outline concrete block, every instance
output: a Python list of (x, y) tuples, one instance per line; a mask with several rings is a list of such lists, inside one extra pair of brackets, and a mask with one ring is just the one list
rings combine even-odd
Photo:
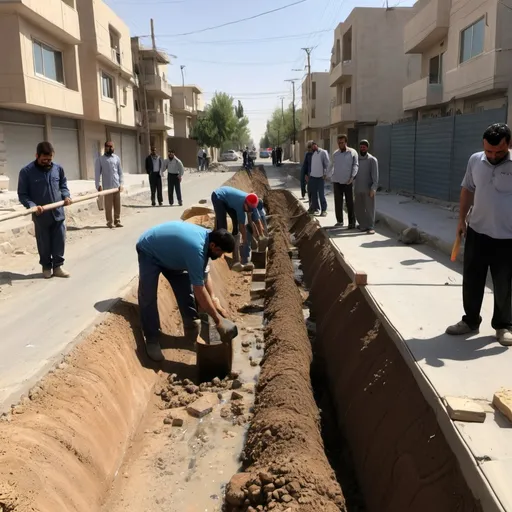
[(451, 419), (455, 421), (473, 422), (484, 423), (486, 416), (486, 414), (482, 406), (476, 402), (468, 398), (460, 397), (452, 397), (448, 396), (444, 398), (448, 413)]
[(255, 268), (252, 273), (252, 278), (253, 282), (264, 282), (266, 277), (266, 269), (257, 269)]
[(265, 283), (266, 282), (252, 282), (251, 286), (250, 293), (251, 300), (255, 300), (260, 299), (265, 297), (266, 288)]
[(367, 276), (366, 272), (362, 271), (356, 271), (355, 274), (354, 281), (357, 286), (366, 286), (367, 284)]
[(12, 254), (14, 250), (14, 247), (8, 242), (4, 242), (0, 244), (0, 253), (7, 254)]
[(201, 418), (212, 412), (213, 408), (218, 402), (217, 396), (213, 395), (205, 395), (194, 402), (187, 407), (187, 412), (191, 415), (197, 418)]
[(254, 265), (256, 269), (264, 269), (266, 268), (267, 260), (267, 251), (262, 252), (254, 251), (252, 253), (251, 260)]
[(493, 404), (512, 424), (512, 390), (508, 390), (502, 389), (494, 394), (493, 399)]

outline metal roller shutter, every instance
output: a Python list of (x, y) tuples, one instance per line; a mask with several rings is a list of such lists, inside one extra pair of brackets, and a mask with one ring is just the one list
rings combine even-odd
[(78, 145), (78, 134), (77, 130), (57, 128), (53, 127), (52, 130), (52, 141), (55, 151), (55, 162), (62, 166), (68, 180), (80, 180), (80, 175), (79, 150)]
[(29, 163), (35, 160), (36, 147), (39, 142), (44, 141), (44, 131), (43, 127), (33, 126), (2, 123), (6, 151), (7, 169), (7, 174), (9, 178), (9, 186), (10, 190), (16, 190), (18, 181), (19, 171)]
[(137, 139), (136, 135), (122, 133), (121, 160), (122, 160), (123, 170), (125, 173), (136, 174), (138, 173), (137, 150)]
[(415, 145), (416, 123), (412, 122), (396, 124), (392, 126), (391, 137), (391, 153), (390, 176), (390, 187), (396, 191), (403, 191), (414, 192), (414, 151)]
[(117, 132), (111, 132), (110, 134), (110, 138), (111, 140), (114, 144), (114, 150), (117, 155), (122, 159), (122, 144), (121, 133)]
[(370, 147), (370, 153), (374, 155), (378, 159), (379, 169), (379, 185), (386, 189), (390, 189), (390, 169), (391, 147), (391, 137), (392, 125), (383, 125), (381, 126), (376, 126), (374, 130), (374, 139), (372, 147)]
[(414, 175), (415, 180), (414, 191), (417, 194), (448, 201), (450, 184), (454, 117), (449, 117), (420, 120), (416, 128), (416, 141)]
[(470, 156), (474, 153), (482, 150), (482, 136), (486, 128), (491, 124), (498, 122), (506, 122), (507, 112), (505, 108), (488, 110), (473, 114), (460, 115), (455, 117), (455, 134), (453, 142), (453, 157), (452, 176), (450, 190), (450, 201), (458, 201), (460, 194), (460, 187), (467, 165)]

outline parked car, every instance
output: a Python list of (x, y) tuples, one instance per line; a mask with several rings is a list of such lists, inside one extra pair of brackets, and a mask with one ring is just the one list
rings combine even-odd
[(269, 150), (260, 150), (259, 156), (264, 159), (269, 158), (270, 158), (271, 155), (270, 154), (268, 151)]
[(220, 161), (238, 161), (239, 157), (236, 151), (234, 150), (228, 150), (220, 155)]

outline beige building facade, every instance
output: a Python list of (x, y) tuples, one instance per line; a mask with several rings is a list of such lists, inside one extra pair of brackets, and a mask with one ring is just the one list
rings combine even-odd
[(350, 145), (355, 146), (360, 138), (372, 139), (373, 127), (378, 124), (394, 122), (404, 117), (402, 94), (403, 88), (408, 84), (419, 80), (421, 71), (421, 58), (417, 55), (405, 54), (403, 50), (403, 35), (405, 26), (415, 14), (418, 9), (408, 7), (400, 8), (355, 8), (344, 22), (340, 23), (335, 30), (331, 61), (330, 80), (331, 93), (330, 124), (331, 148), (336, 148), (336, 136), (341, 133), (348, 133)]
[(306, 148), (307, 140), (314, 140), (323, 148), (329, 151), (330, 147), (329, 128), (331, 103), (330, 74), (327, 72), (314, 72), (305, 78), (302, 84), (302, 111), (300, 145), (301, 151)]
[(404, 49), (406, 54), (421, 56), (421, 76), (419, 80), (411, 82), (403, 89), (403, 108), (418, 119), (474, 113), (506, 106), (512, 82), (512, 60), (510, 56), (512, 45), (512, 0), (419, 0), (414, 6), (418, 13), (406, 24), (404, 32)]
[(202, 90), (195, 85), (176, 86), (172, 85), (172, 111), (174, 119), (174, 137), (189, 138), (194, 124), (197, 119), (198, 113), (203, 110)]

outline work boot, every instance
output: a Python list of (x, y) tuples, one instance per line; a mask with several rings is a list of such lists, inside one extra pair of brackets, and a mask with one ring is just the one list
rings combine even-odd
[(497, 329), (496, 332), (496, 337), (499, 343), (503, 346), (512, 346), (512, 329)]
[(474, 333), (478, 333), (479, 329), (477, 328), (475, 329), (471, 327), (465, 322), (461, 320), (456, 324), (450, 326), (445, 330), (446, 334), (453, 335), (462, 335)]
[(248, 263), (243, 265), (243, 271), (248, 271), (252, 272), (253, 271), (255, 267), (253, 263), (252, 262), (248, 262)]
[(52, 276), (52, 270), (50, 269), (44, 269), (43, 267), (42, 271), (43, 277), (46, 279), (50, 279)]
[(60, 266), (53, 269), (53, 276), (55, 277), (64, 278), (68, 278), (70, 277), (70, 273), (65, 270), (64, 270), (62, 266)]
[(238, 272), (242, 272), (244, 270), (244, 266), (239, 262), (237, 262), (233, 264), (232, 269), (233, 271)]
[(156, 340), (146, 341), (146, 350), (148, 357), (152, 360), (156, 362), (160, 362), (165, 359), (161, 349), (160, 343)]

